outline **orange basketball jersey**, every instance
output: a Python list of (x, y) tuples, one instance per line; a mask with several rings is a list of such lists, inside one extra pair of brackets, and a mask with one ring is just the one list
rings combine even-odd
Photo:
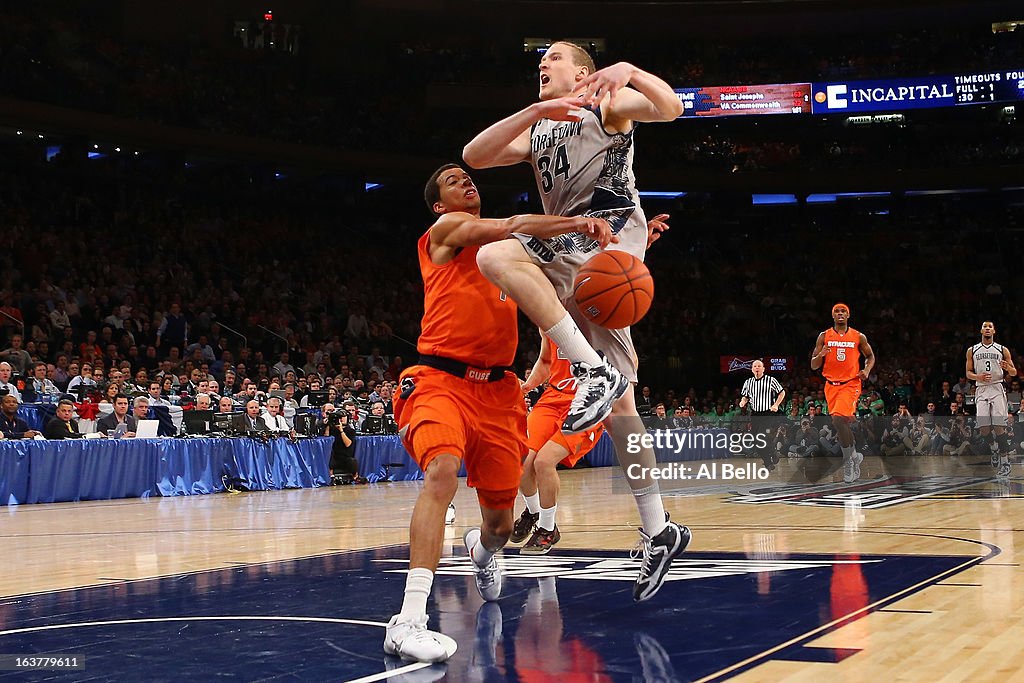
[(825, 356), (822, 371), (824, 378), (834, 382), (843, 382), (856, 378), (860, 370), (859, 332), (852, 328), (848, 328), (845, 334), (840, 334), (831, 326), (824, 333), (824, 345), (829, 349), (829, 353)]
[(424, 285), (424, 313), (417, 348), (420, 354), (441, 356), (481, 368), (512, 365), (518, 343), (517, 306), (480, 273), (476, 261), (479, 246), (463, 247), (452, 260), (443, 265), (434, 264), (430, 259), (429, 250), (430, 230), (418, 240), (418, 258)]

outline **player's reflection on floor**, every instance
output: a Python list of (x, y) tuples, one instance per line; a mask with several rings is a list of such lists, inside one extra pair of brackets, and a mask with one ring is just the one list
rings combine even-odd
[[(557, 593), (557, 579), (553, 577), (540, 578), (527, 591), (525, 600), (511, 595), (498, 602), (480, 602), (472, 583), (472, 578), (466, 576), (467, 584), (456, 589), (439, 589), (436, 593), (440, 630), (456, 639), (460, 647), (459, 654), (447, 663), (446, 680), (485, 683), (507, 680), (564, 682), (567, 678), (610, 683), (616, 674), (621, 678), (622, 668), (610, 673), (604, 657), (579, 634), (566, 633)], [(625, 665), (636, 680), (670, 683), (678, 680), (668, 653), (660, 642), (649, 633), (635, 632), (633, 640), (637, 658), (627, 663), (619, 662), (618, 667)], [(428, 681), (440, 675), (443, 669), (430, 667), (401, 680)]]

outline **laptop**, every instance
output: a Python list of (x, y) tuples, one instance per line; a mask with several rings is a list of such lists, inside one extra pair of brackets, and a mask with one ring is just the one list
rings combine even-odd
[(183, 416), (183, 420), (185, 429), (188, 434), (193, 435), (208, 434), (211, 430), (211, 424), (214, 414), (213, 410), (208, 409), (206, 410), (200, 410), (184, 411)]
[(156, 438), (158, 434), (159, 420), (138, 420), (136, 435), (139, 438)]

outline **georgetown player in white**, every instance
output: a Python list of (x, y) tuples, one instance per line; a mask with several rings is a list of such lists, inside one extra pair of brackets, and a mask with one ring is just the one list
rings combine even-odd
[[(997, 476), (1006, 477), (1010, 474), (1008, 454), (1012, 447), (1006, 432), (1008, 410), (1006, 393), (1003, 381), (1005, 376), (1015, 377), (1017, 373), (1009, 349), (994, 341), (995, 327), (993, 321), (984, 321), (981, 327), (981, 342), (969, 348), (966, 355), (966, 377), (976, 382), (976, 422), (982, 436), (992, 448), (992, 464), (997, 470)], [(989, 435), (994, 426), (995, 437)]]
[[(569, 42), (554, 42), (539, 63), (540, 101), (494, 124), (471, 141), (463, 150), (467, 164), (478, 169), (530, 162), (548, 215), (592, 215), (608, 220), (617, 239), (607, 248), (624, 250), (642, 260), (648, 237), (646, 220), (640, 208), (632, 170), (634, 133), (637, 122), (672, 121), (682, 114), (682, 104), (670, 86), (661, 79), (624, 61), (598, 71), (586, 50)], [(652, 448), (635, 455), (626, 452), (629, 435), (645, 432), (628, 385), (637, 379), (637, 358), (628, 329), (610, 330), (591, 324), (579, 312), (572, 298), (572, 284), (580, 265), (600, 251), (601, 246), (588, 239), (536, 239), (520, 236), (483, 247), (477, 255), (481, 273), (512, 296), (526, 315), (568, 356), (578, 381), (578, 390), (562, 429), (570, 434), (584, 431), (612, 415), (608, 424), (622, 468), (638, 462), (642, 468), (653, 468), (656, 463)], [(634, 591), (636, 601), (649, 599), (660, 589), (673, 557), (682, 553), (689, 541), (689, 530), (666, 520), (657, 480), (628, 478), (643, 524), (644, 559)]]

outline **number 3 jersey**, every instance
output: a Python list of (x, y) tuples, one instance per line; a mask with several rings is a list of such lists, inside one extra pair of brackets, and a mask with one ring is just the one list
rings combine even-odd
[(987, 382), (976, 380), (976, 387), (981, 387), (1002, 384), (1004, 377), (1004, 372), (1000, 363), (1003, 359), (1003, 345), (994, 342), (989, 345), (978, 343), (971, 347), (971, 351), (975, 373), (991, 373), (991, 380)]
[[(585, 108), (578, 111), (582, 118), (578, 121), (555, 121), (543, 119), (532, 126), (530, 134), (531, 162), (541, 196), (545, 214), (567, 216), (594, 216), (606, 219), (621, 241), (608, 248), (626, 251), (643, 260), (646, 247), (647, 222), (638, 201), (633, 170), (635, 124), (628, 133), (610, 133), (605, 130), (599, 108)], [(579, 233), (570, 233), (526, 246), (538, 261), (549, 263), (556, 260), (567, 260), (579, 265), (599, 250), (597, 242)]]
[(845, 382), (857, 377), (860, 370), (860, 354), (859, 347), (860, 333), (852, 328), (847, 328), (846, 332), (841, 334), (833, 327), (826, 330), (824, 334), (824, 346), (828, 348), (829, 352), (824, 358), (822, 373), (827, 380), (834, 382)]

